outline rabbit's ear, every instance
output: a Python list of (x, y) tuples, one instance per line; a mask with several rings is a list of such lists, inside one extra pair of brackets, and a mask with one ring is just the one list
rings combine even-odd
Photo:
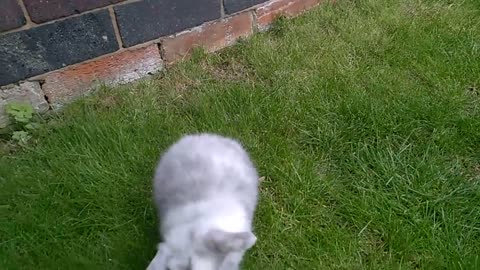
[(170, 253), (168, 248), (164, 243), (160, 243), (157, 247), (157, 252), (155, 256), (148, 266), (146, 270), (167, 270), (167, 258), (169, 257), (169, 253)]
[(206, 234), (204, 239), (205, 245), (210, 251), (215, 252), (223, 253), (238, 252), (244, 251), (250, 248), (255, 244), (256, 240), (256, 236), (251, 232), (228, 232), (221, 230), (216, 229), (212, 229)]

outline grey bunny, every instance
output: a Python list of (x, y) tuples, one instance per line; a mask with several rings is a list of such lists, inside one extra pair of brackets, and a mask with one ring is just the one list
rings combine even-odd
[(244, 253), (256, 243), (256, 237), (252, 231), (252, 222), (258, 199), (258, 174), (246, 151), (236, 140), (213, 134), (204, 134), (186, 135), (169, 148), (161, 158), (155, 173), (153, 184), (154, 190), (154, 199), (160, 221), (160, 231), (163, 241), (158, 246), (157, 253), (146, 270), (238, 270)]

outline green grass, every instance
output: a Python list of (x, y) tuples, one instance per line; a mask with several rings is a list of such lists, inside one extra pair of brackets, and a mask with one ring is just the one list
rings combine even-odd
[(239, 138), (249, 150), (261, 174), (266, 177), (261, 188), (261, 199), (255, 221), (259, 241), (245, 259), (245, 269), (480, 269), (480, 2), (476, 0), (455, 1), (401, 0), (343, 0), (334, 5), (325, 5), (294, 20), (279, 20), (269, 33), (256, 35), (249, 40), (215, 55), (196, 53), (192, 59), (153, 79), (105, 91), (68, 106), (62, 114), (51, 118), (27, 148), (3, 155), (0, 159), (0, 263), (2, 269), (144, 269), (153, 255), (157, 238), (156, 220), (151, 200), (151, 178), (159, 154), (185, 132), (211, 131)]

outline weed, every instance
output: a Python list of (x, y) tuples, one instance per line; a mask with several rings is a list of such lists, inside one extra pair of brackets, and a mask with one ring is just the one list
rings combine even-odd
[(13, 122), (12, 124), (13, 128), (11, 139), (16, 142), (20, 145), (25, 146), (31, 138), (31, 132), (36, 129), (40, 127), (39, 123), (33, 122), (34, 114), (34, 110), (31, 104), (22, 102), (12, 102), (7, 104), (5, 108), (8, 115), (9, 115)]

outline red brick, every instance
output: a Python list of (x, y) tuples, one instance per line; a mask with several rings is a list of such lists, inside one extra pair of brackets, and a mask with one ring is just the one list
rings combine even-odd
[(273, 0), (260, 7), (256, 10), (257, 22), (260, 29), (263, 29), (267, 27), (278, 17), (282, 15), (288, 17), (293, 17), (299, 15), (304, 12), (320, 4), (321, 0)]
[(231, 45), (240, 38), (244, 38), (250, 36), (253, 32), (253, 14), (250, 12), (245, 12), (219, 21), (202, 25), (189, 31), (183, 32), (177, 35), (163, 39), (162, 43), (164, 55), (164, 59), (169, 63), (172, 63), (183, 58), (189, 54), (194, 47), (202, 47), (208, 52), (212, 52)]
[(88, 62), (82, 63), (75, 66), (69, 67), (64, 70), (56, 71), (46, 75), (44, 79), (43, 90), (52, 106), (57, 106), (67, 102), (85, 93), (90, 89), (100, 83), (108, 85), (115, 85), (129, 82), (140, 78), (148, 74), (161, 70), (163, 66), (158, 47), (155, 43), (147, 47), (119, 52), (112, 55)]

